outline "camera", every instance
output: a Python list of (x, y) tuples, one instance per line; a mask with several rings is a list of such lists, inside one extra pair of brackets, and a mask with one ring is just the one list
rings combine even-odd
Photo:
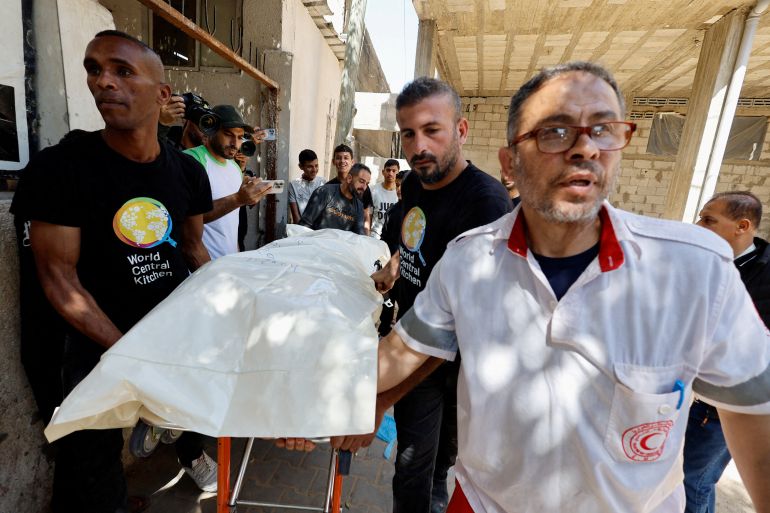
[(252, 135), (245, 132), (243, 136), (244, 140), (240, 148), (240, 153), (247, 157), (251, 157), (256, 153), (257, 149), (257, 144), (253, 140)]
[(192, 92), (187, 92), (180, 95), (183, 99), (185, 106), (184, 118), (196, 124), (204, 135), (211, 138), (219, 130), (220, 124), (220, 119), (210, 108), (205, 99), (201, 96)]

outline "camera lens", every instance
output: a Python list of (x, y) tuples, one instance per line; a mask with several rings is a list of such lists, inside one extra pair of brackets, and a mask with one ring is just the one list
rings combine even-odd
[(256, 153), (257, 147), (255, 142), (251, 140), (247, 140), (242, 143), (240, 148), (240, 152), (244, 155), (248, 157), (252, 156)]
[(216, 116), (211, 114), (204, 114), (200, 117), (199, 124), (200, 128), (205, 131), (216, 130), (217, 121), (218, 121)]

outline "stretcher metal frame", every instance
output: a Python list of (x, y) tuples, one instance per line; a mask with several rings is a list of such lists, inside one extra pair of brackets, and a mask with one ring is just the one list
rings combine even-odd
[(239, 499), (240, 494), (250, 454), (253, 446), (254, 438), (248, 438), (239, 467), (238, 473), (231, 492), (230, 486), (231, 438), (221, 436), (218, 440), (217, 457), (218, 464), (217, 503), (217, 513), (235, 513), (238, 505), (257, 507), (281, 508), (291, 510), (314, 511), (325, 513), (341, 513), (341, 497), (343, 478), (349, 471), (351, 453), (346, 451), (339, 451), (334, 448), (331, 452), (324, 504), (320, 506), (280, 504)]

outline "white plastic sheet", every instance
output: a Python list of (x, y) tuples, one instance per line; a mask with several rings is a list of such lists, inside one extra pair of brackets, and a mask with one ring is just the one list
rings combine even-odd
[(274, 242), (258, 250), (220, 258), (198, 270), (104, 354), (98, 366), (68, 395), (44, 432), (50, 442), (76, 430), (133, 426), (140, 417), (157, 426), (182, 428), (212, 436), (255, 437), (315, 437), (372, 432), (376, 384), (377, 333), (374, 324), (383, 301), (369, 276), (378, 260), (384, 263), (388, 257), (387, 245), (372, 238), (335, 230), (319, 230)]

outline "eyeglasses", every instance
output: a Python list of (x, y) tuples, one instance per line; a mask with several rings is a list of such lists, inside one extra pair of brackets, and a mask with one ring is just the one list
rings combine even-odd
[(562, 126), (542, 127), (518, 136), (512, 141), (511, 147), (527, 139), (534, 139), (538, 149), (541, 153), (555, 154), (564, 152), (573, 147), (580, 135), (587, 134), (598, 148), (603, 151), (621, 150), (628, 145), (637, 127), (635, 123), (619, 121), (613, 121), (587, 126)]

